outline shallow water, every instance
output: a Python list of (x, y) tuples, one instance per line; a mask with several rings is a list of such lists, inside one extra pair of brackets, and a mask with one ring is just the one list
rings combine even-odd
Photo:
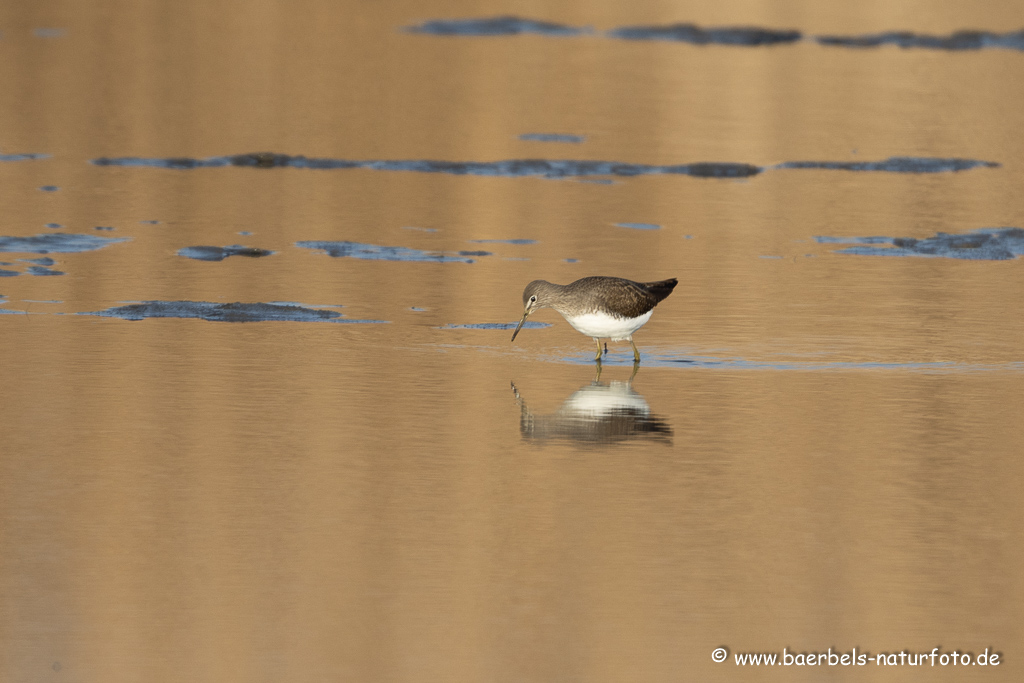
[[(105, 0), (0, 7), (0, 120), (5, 219), (0, 235), (0, 431), (0, 681), (335, 681), (1020, 680), (1024, 357), (1024, 271), (1019, 229), (1024, 227), (1021, 18), (1011, 5), (905, 1), (876, 7), (811, 3), (591, 3), (530, 11), (485, 3), (178, 3), (174, 8)], [(599, 369), (591, 342), (550, 310), (538, 312), (510, 344), (528, 281), (568, 282), (591, 274), (680, 282), (636, 336), (643, 360), (635, 375), (628, 343), (612, 343)], [(739, 667), (735, 653), (852, 651), (862, 653), (998, 651), (1001, 664), (984, 667), (839, 666)]]

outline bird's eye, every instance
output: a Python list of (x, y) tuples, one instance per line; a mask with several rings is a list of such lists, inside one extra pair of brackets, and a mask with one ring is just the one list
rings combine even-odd
[(530, 297), (530, 301), (531, 303), (535, 303), (537, 299), (537, 298), (535, 295)]

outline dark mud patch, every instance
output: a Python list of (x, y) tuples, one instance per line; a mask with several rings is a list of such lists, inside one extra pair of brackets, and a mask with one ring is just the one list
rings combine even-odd
[(809, 169), (921, 174), (964, 171), (976, 168), (996, 168), (1001, 165), (995, 162), (958, 158), (892, 157), (886, 160), (870, 162), (799, 161), (780, 163), (775, 168), (781, 169)]
[(24, 154), (0, 154), (0, 162), (13, 162), (44, 159), (47, 158), (51, 155), (46, 154), (32, 153), (26, 153)]
[(520, 18), (513, 16), (501, 16), (492, 18), (470, 19), (434, 20), (406, 28), (406, 32), (445, 36), (465, 36), (472, 37), (505, 36), (524, 34), (536, 34), (559, 37), (571, 36), (589, 33), (591, 29), (575, 27), (554, 23)]
[(743, 178), (759, 174), (764, 168), (750, 164), (726, 162), (705, 162), (675, 165), (651, 165), (604, 161), (517, 159), (488, 162), (464, 162), (429, 160), (357, 160), (319, 159), (267, 153), (202, 159), (188, 158), (147, 158), (131, 157), (94, 159), (92, 163), (103, 166), (151, 167), (181, 170), (234, 166), (265, 168), (285, 167), (311, 169), (360, 169), (382, 171), (398, 171), (480, 176), (566, 178), (570, 177), (655, 175), (670, 174), (709, 178)]
[(477, 240), (468, 240), (472, 243), (496, 243), (516, 245), (529, 245), (538, 243), (538, 240), (528, 239), (479, 239)]
[(821, 45), (850, 48), (873, 48), (891, 45), (906, 49), (913, 48), (954, 51), (977, 50), (989, 48), (1024, 50), (1024, 31), (1020, 31), (1001, 34), (985, 31), (963, 30), (944, 36), (921, 34), (908, 31), (897, 31), (855, 36), (840, 36), (830, 35), (818, 36), (814, 39)]
[(26, 273), (35, 276), (59, 276), (66, 274), (62, 271), (55, 270), (42, 266), (34, 266), (36, 265), (27, 267)]
[(519, 136), (520, 140), (525, 141), (551, 143), (558, 143), (579, 144), (585, 142), (585, 137), (577, 135), (549, 133), (527, 133)]
[(1024, 255), (1024, 229), (1009, 227), (1005, 228), (985, 228), (964, 234), (939, 233), (932, 237), (923, 239), (876, 236), (864, 237), (839, 237), (819, 236), (814, 238), (820, 243), (857, 245), (836, 251), (842, 254), (873, 256), (938, 257), (972, 260), (1008, 260)]
[(74, 253), (97, 250), (119, 242), (126, 242), (131, 238), (109, 238), (83, 234), (51, 233), (27, 237), (0, 237), (0, 252), (53, 253)]
[(698, 45), (722, 45), (755, 47), (794, 43), (800, 41), (803, 37), (801, 32), (796, 30), (779, 30), (750, 27), (726, 27), (704, 28), (691, 24), (675, 24), (671, 25), (633, 26), (617, 28), (607, 32), (610, 37), (628, 40), (649, 40), (682, 42)]
[(239, 245), (233, 245), (225, 247), (205, 246), (192, 246), (183, 248), (178, 251), (178, 255), (197, 260), (218, 262), (232, 256), (238, 256), (256, 258), (272, 255), (273, 251)]
[(982, 167), (994, 168), (1000, 165), (995, 162), (958, 158), (894, 157), (879, 161), (792, 161), (766, 167), (746, 163), (726, 162), (702, 162), (673, 165), (651, 165), (608, 161), (532, 159), (516, 159), (485, 162), (466, 162), (427, 160), (361, 160), (313, 159), (301, 156), (257, 154), (201, 159), (179, 158), (106, 158), (93, 160), (97, 165), (154, 167), (181, 170), (233, 166), (247, 166), (259, 168), (356, 169), (394, 172), (398, 171), (472, 176), (564, 178), (627, 177), (650, 175), (685, 175), (701, 178), (727, 179), (748, 178), (773, 169), (802, 169), (906, 173), (932, 173), (961, 171)]
[(305, 322), (368, 323), (384, 323), (388, 321), (347, 319), (337, 310), (314, 309), (295, 304), (273, 303), (216, 303), (196, 301), (146, 301), (107, 309), (103, 311), (79, 313), (85, 315), (112, 317), (135, 321), (150, 318), (193, 318), (221, 322), (252, 322), (275, 321)]
[(616, 223), (615, 226), (625, 228), (637, 230), (660, 230), (662, 226), (656, 224), (628, 222), (624, 222), (622, 223)]
[(447, 263), (453, 262), (474, 263), (474, 259), (461, 255), (450, 255), (439, 252), (426, 251), (403, 247), (374, 245), (345, 241), (300, 241), (295, 244), (301, 248), (321, 250), (333, 257), (339, 258), (343, 257), (370, 260)]

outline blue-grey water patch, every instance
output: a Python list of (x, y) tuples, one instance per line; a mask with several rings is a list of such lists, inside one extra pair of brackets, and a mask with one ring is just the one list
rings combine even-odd
[(140, 220), (139, 222), (140, 224), (149, 225), (156, 225), (160, 223), (160, 221), (158, 220)]
[[(639, 41), (671, 41), (699, 45), (718, 45), (748, 47), (759, 47), (788, 44), (809, 40), (825, 46), (861, 49), (892, 45), (897, 47), (957, 51), (988, 49), (1007, 49), (1024, 50), (1024, 30), (1004, 33), (974, 30), (959, 30), (947, 35), (933, 35), (908, 31), (890, 31), (872, 34), (806, 36), (799, 30), (743, 26), (733, 27), (702, 27), (687, 22), (678, 24), (626, 26), (604, 32), (604, 36), (616, 39)], [(593, 29), (507, 16), (502, 17), (429, 21), (406, 28), (408, 32), (445, 36), (469, 36), (478, 37), (535, 34), (558, 37), (573, 36), (592, 33)]]
[(896, 31), (854, 36), (844, 36), (828, 35), (818, 36), (814, 39), (821, 45), (851, 48), (869, 48), (892, 45), (902, 48), (918, 48), (957, 51), (993, 48), (1024, 50), (1024, 30), (1002, 34), (985, 31), (963, 30), (944, 36), (921, 34), (908, 31)]
[(254, 233), (253, 232), (246, 230), (242, 230), (244, 231), (240, 231), (236, 234), (238, 234), (241, 236), (250, 236)]
[[(938, 257), (972, 260), (1008, 260), (1024, 255), (1024, 229), (1012, 227), (998, 228), (985, 228), (964, 234), (937, 233), (934, 237), (923, 239), (873, 236), (869, 237), (814, 237), (818, 242), (827, 243), (853, 244), (858, 245), (839, 250), (836, 253), (859, 255), (882, 256)], [(865, 246), (885, 244), (892, 246)]]
[(51, 185), (40, 186), (39, 190), (46, 192), (55, 192), (61, 189), (57, 186)]
[(546, 133), (527, 133), (519, 136), (519, 140), (527, 141), (551, 143), (562, 143), (579, 144), (585, 142), (585, 137), (583, 136), (568, 134)]
[(574, 258), (567, 258), (562, 260), (567, 263), (575, 263), (579, 262), (579, 260)]
[[(707, 370), (733, 370), (811, 372), (906, 372), (940, 374), (955, 374), (992, 372), (1011, 373), (1024, 373), (1024, 362), (995, 363), (991, 364), (946, 361), (888, 362), (883, 360), (862, 362), (836, 361), (788, 361), (756, 360), (724, 355), (711, 355), (662, 350), (648, 351), (641, 350), (643, 367), (653, 367)], [(603, 365), (633, 366), (632, 353), (627, 345), (624, 351), (614, 350), (603, 357)], [(555, 362), (593, 366), (594, 362), (592, 350), (570, 356), (545, 358)]]
[(33, 32), (36, 37), (47, 38), (57, 38), (65, 36), (68, 30), (64, 28), (42, 27), (40, 28), (36, 28)]
[(682, 24), (670, 25), (631, 26), (618, 28), (607, 32), (610, 37), (629, 40), (654, 40), (683, 42), (698, 45), (761, 46), (794, 43), (802, 39), (801, 31), (794, 30), (779, 30), (750, 27), (725, 27), (703, 28), (690, 24)]
[(474, 259), (464, 256), (454, 255), (395, 246), (385, 246), (344, 241), (302, 241), (295, 243), (298, 247), (323, 251), (333, 257), (345, 257), (369, 260), (376, 260), (445, 263), (451, 262), (474, 263)]
[(114, 231), (115, 229), (114, 227), (110, 226), (96, 226), (95, 225), (94, 230), (101, 231)]
[(0, 237), (0, 252), (49, 253), (53, 252), (72, 253), (96, 250), (117, 243), (127, 241), (131, 238), (109, 238), (83, 234), (49, 233), (28, 237)]
[(438, 229), (434, 228), (427, 228), (412, 226), (405, 226), (401, 229), (407, 230), (418, 231), (429, 233), (436, 233)]
[(63, 225), (58, 223), (46, 223), (45, 227), (53, 229), (58, 229), (63, 228)]
[(416, 312), (425, 312), (429, 309), (421, 307), (417, 307), (413, 306), (415, 307), (410, 307), (410, 310)]
[(517, 159), (488, 162), (463, 162), (428, 160), (356, 160), (322, 159), (263, 153), (201, 159), (189, 158), (147, 158), (131, 157), (94, 159), (92, 163), (102, 166), (153, 167), (181, 170), (234, 166), (265, 168), (287, 167), (311, 169), (363, 169), (381, 171), (400, 171), (485, 176), (519, 177), (532, 176), (555, 178), (597, 176), (630, 176), (660, 174), (675, 174), (709, 178), (741, 178), (756, 175), (762, 171), (761, 167), (743, 163), (721, 162), (704, 162), (675, 165), (650, 165), (605, 161)]
[(46, 154), (32, 153), (26, 153), (24, 154), (0, 154), (0, 162), (11, 162), (43, 159), (47, 158), (51, 155)]
[(538, 241), (533, 239), (518, 239), (485, 239), (467, 240), (472, 243), (497, 243), (517, 245), (526, 245), (539, 243)]
[(66, 274), (62, 271), (55, 270), (42, 266), (33, 265), (27, 268), (26, 272), (31, 275), (36, 276), (60, 276)]
[[(492, 330), (504, 330), (515, 329), (519, 321), (507, 323), (489, 323), (467, 324), (448, 324), (440, 326), (436, 329), (469, 329)], [(523, 324), (523, 329), (541, 329), (551, 327), (552, 323), (546, 323), (533, 321), (529, 321)]]
[(260, 168), (288, 167), (310, 169), (360, 169), (392, 172), (396, 171), (502, 177), (591, 178), (597, 176), (685, 175), (701, 178), (731, 179), (752, 177), (771, 169), (805, 169), (910, 173), (931, 173), (966, 170), (979, 167), (999, 167), (996, 162), (957, 158), (895, 157), (880, 161), (851, 162), (847, 161), (792, 161), (766, 167), (737, 162), (702, 162), (673, 165), (651, 165), (609, 161), (532, 159), (516, 159), (485, 162), (465, 162), (426, 160), (361, 160), (317, 159), (298, 156), (263, 154), (201, 159), (185, 158), (141, 158), (135, 157), (94, 159), (92, 163), (103, 166), (135, 166), (185, 170), (189, 169), (237, 166)]
[(779, 163), (775, 168), (782, 169), (811, 169), (876, 172), (909, 173), (921, 174), (926, 173), (955, 172), (977, 168), (996, 168), (1001, 165), (995, 162), (958, 158), (894, 157), (885, 160), (870, 162), (801, 161)]
[(49, 257), (40, 257), (38, 258), (18, 259), (21, 261), (43, 266), (50, 266), (55, 264), (57, 262), (55, 260)]
[(639, 230), (657, 230), (662, 229), (660, 225), (656, 224), (633, 222), (623, 222), (621, 223), (615, 223), (616, 227), (620, 227), (625, 228)]
[(457, 253), (461, 256), (474, 256), (478, 257), (489, 256), (493, 255), (493, 253), (488, 251), (480, 250), (461, 250)]
[(80, 315), (90, 315), (121, 318), (127, 320), (142, 320), (148, 318), (193, 318), (221, 322), (250, 322), (273, 321), (357, 323), (387, 323), (380, 320), (361, 320), (344, 318), (340, 312), (334, 310), (316, 309), (294, 304), (262, 303), (216, 303), (197, 301), (146, 301), (112, 308), (101, 311), (80, 313)]
[(0, 269), (0, 277), (13, 277), (21, 275), (18, 271), (9, 270), (5, 269)]
[(518, 18), (514, 16), (501, 16), (489, 18), (440, 20), (427, 21), (418, 25), (408, 27), (404, 30), (413, 33), (420, 33), (445, 36), (505, 36), (523, 34), (537, 34), (549, 36), (572, 36), (590, 32), (590, 29), (570, 26), (549, 22)]
[(178, 255), (197, 260), (218, 262), (232, 256), (240, 256), (254, 258), (272, 255), (273, 251), (258, 248), (239, 245), (231, 245), (226, 247), (208, 246), (192, 246), (183, 248), (178, 251)]

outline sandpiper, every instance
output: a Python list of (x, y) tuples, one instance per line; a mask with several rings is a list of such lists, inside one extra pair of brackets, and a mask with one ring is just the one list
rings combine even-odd
[(598, 348), (596, 359), (599, 363), (602, 355), (601, 338), (608, 338), (613, 341), (628, 340), (632, 346), (635, 364), (641, 359), (631, 335), (650, 319), (656, 305), (671, 294), (678, 281), (674, 278), (656, 282), (642, 283), (615, 277), (596, 276), (583, 278), (566, 285), (559, 285), (538, 279), (528, 284), (523, 292), (524, 314), (511, 337), (513, 342), (529, 315), (540, 308), (555, 308), (574, 329), (594, 339)]

